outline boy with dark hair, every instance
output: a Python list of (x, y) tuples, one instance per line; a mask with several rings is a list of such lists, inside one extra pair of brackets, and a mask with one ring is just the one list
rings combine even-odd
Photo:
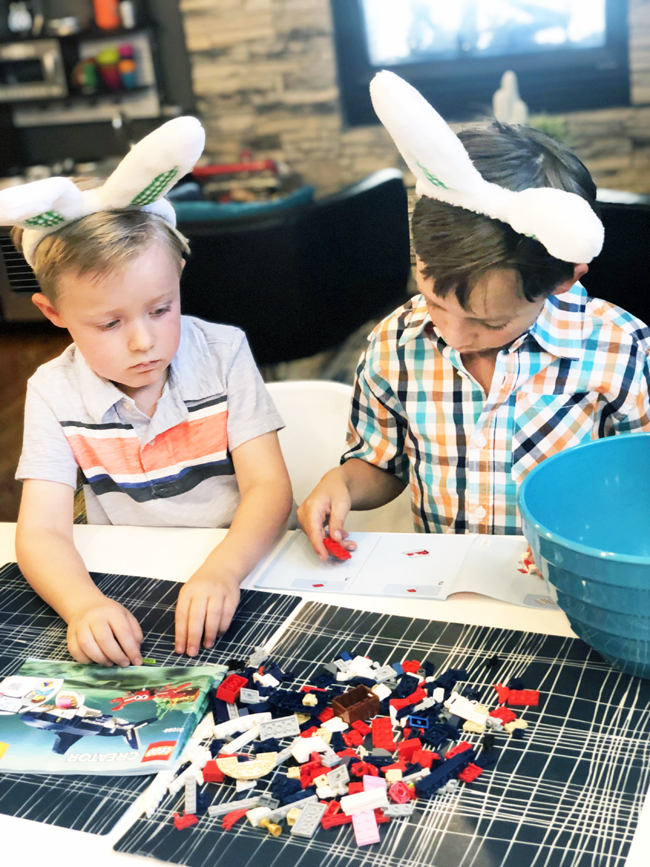
[(650, 331), (642, 322), (605, 301), (590, 299), (578, 281), (602, 246), (603, 230), (596, 213), (596, 188), (584, 165), (566, 148), (534, 130), (490, 124), (454, 134), (418, 93), (391, 73), (379, 73), (371, 88), (374, 106), (418, 180), (419, 198), (412, 217), (419, 294), (380, 323), (372, 334), (357, 371), (346, 452), (340, 466), (327, 473), (298, 511), (301, 523), (321, 559), (327, 557), (322, 541), (326, 521), (333, 539), (345, 539), (344, 521), (349, 509), (373, 509), (393, 499), (410, 483), (415, 528), (424, 532), (521, 533), (516, 501), (517, 487), (531, 467), (560, 450), (594, 438), (633, 431), (650, 430)]

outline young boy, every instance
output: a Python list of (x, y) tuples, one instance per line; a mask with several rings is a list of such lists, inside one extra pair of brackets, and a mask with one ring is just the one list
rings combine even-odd
[[(168, 218), (145, 208), (116, 209), (110, 199), (106, 208), (65, 224), (41, 238), (23, 232), (23, 247), (42, 289), (32, 300), (50, 321), (69, 330), (74, 342), (60, 357), (40, 367), (28, 384), (23, 451), (16, 476), (24, 482), (16, 540), (18, 563), (29, 583), (68, 623), (68, 648), (76, 661), (139, 666), (142, 634), (137, 621), (121, 604), (102, 595), (91, 579), (73, 542), (73, 500), (78, 468), (82, 473), (89, 522), (174, 527), (229, 527), (227, 535), (180, 591), (176, 613), (176, 652), (197, 655), (202, 640), (207, 649), (229, 625), (239, 598), (239, 584), (278, 537), (292, 508), (291, 488), (275, 431), (283, 425), (258, 372), (242, 331), (180, 315), (179, 281), (186, 244)], [(153, 134), (150, 150), (167, 134), (171, 122)], [(139, 174), (136, 148), (129, 156), (132, 174)], [(158, 212), (169, 213), (158, 199)]]
[(316, 552), (325, 560), (324, 523), (335, 540), (345, 539), (344, 522), (349, 509), (373, 509), (393, 499), (410, 483), (415, 528), (423, 532), (514, 534), (521, 532), (516, 502), (517, 487), (531, 467), (560, 450), (599, 437), (634, 431), (650, 431), (650, 330), (637, 319), (605, 301), (588, 298), (578, 281), (602, 243), (602, 229), (588, 206), (595, 208), (596, 188), (586, 168), (568, 149), (532, 129), (489, 124), (458, 133), (467, 155), (442, 120), (412, 88), (389, 73), (381, 73), (373, 83), (374, 105), (420, 182), (411, 226), (417, 258), (417, 285), (420, 293), (376, 326), (357, 370), (346, 452), (340, 466), (328, 472), (299, 509), (299, 519)]

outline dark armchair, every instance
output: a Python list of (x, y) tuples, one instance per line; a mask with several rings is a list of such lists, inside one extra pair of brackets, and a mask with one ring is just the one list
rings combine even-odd
[(405, 301), (410, 262), (407, 198), (400, 171), (387, 168), (326, 198), (276, 213), (217, 221), (179, 222), (179, 229), (189, 238), (192, 251), (183, 273), (181, 284), (183, 312), (209, 320), (237, 325), (246, 332), (257, 362), (265, 365), (302, 358), (336, 346), (369, 319), (377, 317)]

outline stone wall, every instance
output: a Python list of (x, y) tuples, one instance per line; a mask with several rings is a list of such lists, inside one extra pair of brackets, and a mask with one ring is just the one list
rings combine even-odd
[[(387, 133), (379, 126), (344, 129), (339, 108), (335, 56), (329, 0), (180, 0), (199, 110), (207, 130), (207, 153), (218, 162), (236, 159), (242, 148), (251, 148), (255, 156), (284, 160), (322, 193), (333, 191), (385, 166), (400, 165), (398, 155)], [(630, 0), (630, 57), (633, 106), (568, 114), (559, 120), (566, 126), (569, 140), (601, 186), (650, 194), (650, 0)]]

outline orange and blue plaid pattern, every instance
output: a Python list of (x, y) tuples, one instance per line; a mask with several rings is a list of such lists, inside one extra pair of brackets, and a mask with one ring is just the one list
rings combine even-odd
[(359, 362), (351, 411), (347, 450), (340, 462), (357, 457), (392, 473), (410, 485), (415, 528), (423, 532), (521, 534), (516, 498), (518, 486), (532, 467), (561, 450), (595, 438), (635, 431), (650, 431), (650, 329), (639, 320), (608, 302), (589, 298), (578, 283), (570, 292), (548, 298), (534, 326), (498, 355), (490, 394), (486, 394), (464, 369), (459, 353), (447, 345), (432, 325), (423, 296), (418, 295), (381, 322), (369, 337), (369, 346)]

